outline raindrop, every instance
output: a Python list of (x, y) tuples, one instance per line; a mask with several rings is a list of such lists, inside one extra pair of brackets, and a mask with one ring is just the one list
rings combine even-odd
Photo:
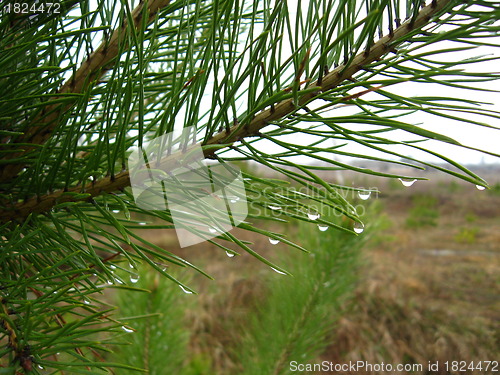
[(119, 284), (124, 284), (124, 283), (121, 279), (117, 278), (115, 278), (115, 281)]
[(108, 285), (113, 285), (114, 283), (114, 281), (110, 279), (111, 280), (108, 280), (106, 281)]
[(135, 266), (131, 263), (129, 263), (129, 268), (131, 269), (135, 269)]
[(226, 251), (226, 255), (231, 258), (235, 256), (235, 254), (229, 251)]
[(235, 203), (240, 200), (240, 198), (236, 196), (232, 196), (231, 198), (230, 196), (230, 201), (231, 203)]
[(131, 333), (135, 331), (134, 330), (125, 326), (120, 327), (123, 328), (121, 329), (127, 333)]
[(281, 210), (282, 208), (279, 206), (268, 205), (268, 208), (275, 211), (277, 210)]
[(480, 185), (476, 185), (476, 188), (481, 191), (485, 190), (486, 188), (485, 187)]
[(364, 225), (363, 223), (355, 222), (353, 228), (354, 232), (358, 234), (362, 233), (364, 230)]
[(182, 290), (184, 293), (189, 294), (193, 294), (193, 292), (185, 288), (181, 285), (178, 286), (182, 289)]
[(144, 222), (139, 222), (138, 224), (142, 226), (144, 226), (148, 223)]
[(273, 245), (275, 245), (279, 243), (280, 241), (277, 239), (269, 238), (269, 242)]
[(271, 267), (272, 270), (279, 274), (286, 275), (286, 273), (279, 270), (273, 267)]
[(43, 370), (45, 368), (41, 365), (36, 366), (38, 367), (38, 368)]
[(371, 191), (358, 191), (358, 195), (361, 200), (365, 200), (369, 199), (371, 195)]
[(83, 300), (84, 304), (89, 305), (91, 304), (91, 301), (85, 298)]
[(309, 211), (307, 214), (308, 218), (311, 220), (316, 220), (320, 218), (320, 214), (316, 211)]
[(409, 187), (411, 186), (418, 180), (414, 179), (409, 179), (403, 178), (399, 178), (400, 182), (404, 185), (402, 186)]
[(209, 227), (209, 232), (213, 234), (217, 233), (217, 229), (213, 228), (214, 227)]
[(130, 278), (129, 276), (131, 282), (135, 284), (136, 283), (139, 281), (140, 276), (137, 274), (130, 274)]
[(330, 226), (319, 224), (318, 225), (318, 229), (323, 232), (327, 230), (329, 227)]
[(115, 268), (116, 270), (116, 266), (113, 264), (112, 263), (109, 267), (114, 270)]
[(121, 211), (117, 210), (112, 210), (113, 213), (118, 213)]

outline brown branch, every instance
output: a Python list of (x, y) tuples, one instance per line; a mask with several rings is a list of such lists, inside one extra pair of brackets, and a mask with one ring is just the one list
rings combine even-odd
[[(317, 82), (308, 86), (306, 92), (299, 92), (299, 106), (302, 106), (321, 95), (322, 92), (333, 89), (358, 72), (365, 66), (379, 59), (384, 55), (394, 49), (396, 42), (401, 43), (407, 35), (429, 23), (431, 19), (444, 11), (454, 0), (437, 0), (422, 9), (414, 20), (404, 23), (390, 34), (385, 36), (372, 45), (369, 51), (364, 51), (356, 56), (350, 65), (341, 65), (322, 77), (321, 85)], [(55, 204), (63, 202), (88, 199), (103, 193), (121, 190), (130, 185), (129, 171), (125, 171), (113, 177), (106, 177), (83, 187), (79, 186), (68, 190), (72, 192), (84, 192), (90, 194), (87, 198), (76, 199), (72, 196), (60, 191), (26, 200), (0, 212), (0, 222), (25, 219), (31, 213), (37, 213), (49, 211)], [(217, 150), (225, 148), (229, 143), (233, 143), (245, 137), (258, 135), (260, 129), (272, 122), (285, 117), (297, 109), (292, 98), (278, 103), (270, 108), (259, 113), (247, 126), (233, 125), (228, 131), (223, 130), (208, 140), (207, 145), (214, 145), (221, 144), (220, 148), (204, 150), (204, 157), (212, 157)], [(162, 161), (162, 166), (175, 161), (177, 155), (172, 155)]]
[[(128, 22), (125, 20), (113, 33), (109, 40), (105, 40), (87, 59), (74, 74), (63, 85), (56, 94), (66, 94), (81, 93), (91, 85), (99, 81), (105, 73), (112, 68), (118, 57), (120, 50), (128, 46), (122, 46), (127, 35)], [(33, 144), (34, 146), (23, 145), (23, 151), (9, 154), (4, 158), (18, 158), (35, 149), (37, 145), (44, 144), (52, 135), (58, 123), (58, 119), (76, 103), (66, 104), (54, 104), (46, 106), (40, 115), (34, 119), (32, 124), (26, 127), (26, 132), (20, 137), (15, 140), (16, 143)], [(14, 164), (6, 164), (0, 171), (0, 182), (8, 181), (16, 176), (24, 166), (21, 162)], [(147, 23), (152, 22), (158, 11), (169, 4), (171, 0), (152, 0), (147, 2), (148, 8)], [(135, 30), (139, 27), (142, 21), (145, 1), (141, 1), (139, 5), (131, 12)]]

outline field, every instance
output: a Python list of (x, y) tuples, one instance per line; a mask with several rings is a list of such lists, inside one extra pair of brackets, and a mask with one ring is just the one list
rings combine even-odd
[[(428, 172), (429, 181), (419, 181), (406, 189), (396, 180), (375, 180), (348, 175), (343, 177), (345, 185), (379, 189), (368, 201), (355, 201), (368, 211), (367, 228), (374, 226), (361, 250), (354, 289), (339, 307), (330, 308), (337, 321), (329, 328), (327, 344), (312, 363), (329, 362), (339, 364), (361, 361), (371, 364), (422, 364), (425, 369), (408, 372), (414, 374), (488, 374), (492, 371), (446, 371), (445, 361), (466, 361), (467, 365), (481, 361), (499, 361), (500, 347), (500, 186), (497, 172), (485, 170), (482, 174), (492, 186), (492, 190), (480, 191), (473, 186), (433, 172)], [(287, 283), (288, 276), (278, 275), (246, 253), (231, 258), (213, 245), (202, 244), (185, 249), (176, 248), (176, 240), (172, 233), (143, 230), (145, 234), (159, 245), (193, 262), (214, 277), (214, 281), (196, 276), (190, 282), (199, 294), (192, 297), (195, 301), (185, 318), (190, 330), (189, 353), (202, 369), (197, 371), (191, 370), (191, 374), (235, 374), (243, 371), (234, 350), (240, 343), (248, 328), (248, 318), (257, 311), (266, 293), (266, 284), (271, 274)], [(294, 258), (300, 252), (283, 245), (271, 246), (267, 238), (241, 233), (241, 237), (253, 242), (252, 248), (264, 255), (279, 262), (284, 256)], [(380, 369), (365, 370), (341, 372), (347, 374), (390, 374)], [(295, 223), (272, 228), (292, 235), (297, 232)], [(439, 370), (428, 371), (426, 367), (438, 360)], [(336, 373), (317, 370), (317, 374)]]
[[(418, 182), (410, 188), (402, 189), (393, 184), (381, 188), (380, 202), (386, 225), (363, 251), (366, 259), (365, 273), (357, 290), (352, 313), (342, 318), (334, 335), (335, 341), (323, 355), (323, 359), (341, 363), (360, 359), (372, 363), (414, 363), (427, 364), (428, 362), (498, 360), (500, 352), (500, 193), (498, 184), (493, 191), (481, 192), (470, 186), (435, 175), (427, 182)], [(439, 374), (449, 373), (441, 366)]]

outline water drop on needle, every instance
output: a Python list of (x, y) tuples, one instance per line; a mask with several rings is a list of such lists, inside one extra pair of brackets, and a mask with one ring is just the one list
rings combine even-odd
[(193, 292), (185, 288), (181, 285), (179, 285), (179, 286), (184, 293), (189, 294), (193, 294)]
[(275, 245), (279, 243), (280, 241), (276, 239), (270, 238), (269, 237), (269, 242), (273, 245)]
[(369, 199), (371, 195), (371, 191), (360, 191), (359, 190), (358, 195), (361, 200), (365, 200)]
[(279, 270), (273, 267), (271, 267), (272, 270), (279, 274), (286, 275), (286, 273)]
[(480, 185), (476, 185), (476, 188), (481, 191), (485, 190), (486, 188), (485, 187)]
[(417, 180), (415, 179), (411, 179), (399, 178), (400, 182), (404, 185), (402, 186), (408, 187), (412, 186)]
[(363, 223), (355, 222), (353, 228), (354, 232), (358, 234), (362, 233), (364, 230), (364, 225)]
[(281, 210), (281, 207), (277, 206), (269, 205), (268, 208), (274, 211), (279, 210)]
[(209, 227), (209, 232), (213, 234), (217, 233), (217, 229), (213, 228), (214, 227)]
[(127, 333), (131, 333), (134, 332), (133, 329), (131, 329), (125, 326), (120, 327), (123, 328), (121, 329)]
[(318, 229), (323, 232), (327, 230), (329, 227), (330, 226), (319, 224), (318, 225)]
[(311, 220), (316, 220), (320, 218), (320, 214), (318, 212), (314, 211), (309, 211), (307, 214), (308, 218)]
[(226, 255), (231, 258), (235, 256), (235, 254), (231, 252), (227, 251), (226, 250)]
[(139, 281), (140, 276), (137, 274), (130, 274), (129, 278), (131, 282), (135, 284), (136, 283)]

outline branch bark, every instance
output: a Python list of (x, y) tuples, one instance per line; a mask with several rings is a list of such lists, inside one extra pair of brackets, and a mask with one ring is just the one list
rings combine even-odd
[[(113, 67), (115, 61), (119, 54), (121, 45), (127, 34), (127, 30), (130, 26), (126, 20), (113, 32), (109, 40), (105, 40), (87, 59), (74, 74), (73, 76), (69, 78), (57, 92), (59, 94), (79, 93), (89, 89), (89, 86), (99, 81), (104, 74)], [(55, 104), (50, 105), (43, 109), (42, 113), (35, 119), (31, 125), (26, 127), (27, 131), (15, 141), (16, 143), (29, 144), (33, 144), (33, 146), (23, 146), (23, 151), (10, 154), (4, 158), (12, 159), (21, 157), (34, 150), (37, 145), (44, 144), (52, 135), (58, 124), (60, 116), (70, 109), (74, 104)], [(171, 0), (153, 0), (147, 3), (148, 7), (145, 11), (144, 8), (146, 2), (142, 1), (132, 12), (133, 25), (134, 29), (138, 28), (143, 18), (143, 11), (148, 12), (147, 19), (148, 24), (153, 20), (157, 12), (169, 4)], [(15, 164), (5, 164), (0, 170), (0, 183), (7, 181), (15, 177), (25, 165), (21, 163)]]
[[(334, 89), (344, 81), (349, 79), (367, 65), (375, 61), (394, 49), (397, 44), (401, 44), (411, 33), (430, 23), (433, 17), (439, 16), (456, 2), (452, 0), (435, 0), (420, 10), (419, 14), (412, 20), (405, 22), (391, 33), (383, 37), (373, 44), (370, 49), (355, 56), (349, 65), (341, 65), (322, 77), (321, 82), (316, 81), (305, 88), (305, 92), (300, 96), (299, 105), (304, 105), (319, 96), (322, 92)], [(75, 199), (71, 194), (60, 191), (34, 198), (15, 204), (9, 208), (0, 211), (0, 222), (6, 222), (10, 220), (23, 220), (31, 213), (47, 212), (58, 203), (72, 201), (85, 200), (107, 192), (121, 190), (130, 185), (129, 171), (125, 171), (113, 176), (108, 176), (95, 182), (91, 182), (84, 186), (73, 187), (69, 192), (86, 192), (89, 196)], [(271, 122), (285, 117), (297, 109), (292, 98), (275, 104), (272, 109), (267, 109), (261, 112), (246, 126), (234, 125), (227, 131), (222, 131), (212, 137), (206, 144), (221, 146), (204, 150), (204, 156), (208, 158), (214, 155), (216, 151), (243, 138), (258, 135), (259, 131)], [(175, 156), (171, 156), (162, 161), (162, 163), (169, 163), (169, 159), (173, 161)]]

